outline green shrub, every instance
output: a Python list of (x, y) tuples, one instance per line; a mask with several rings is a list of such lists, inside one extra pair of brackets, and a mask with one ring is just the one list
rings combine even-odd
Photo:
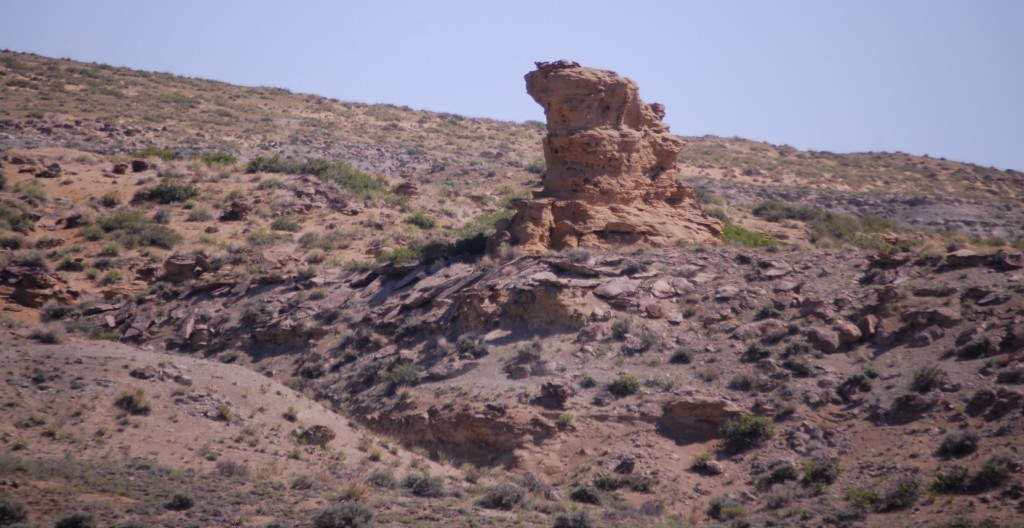
[(295, 490), (308, 490), (313, 488), (314, 484), (314, 480), (307, 475), (301, 474), (293, 478), (290, 484), (290, 489)]
[(295, 218), (288, 216), (278, 216), (270, 223), (270, 229), (274, 231), (284, 231), (294, 233), (300, 231), (302, 227), (301, 223)]
[(610, 328), (612, 336), (616, 339), (624, 339), (629, 334), (632, 324), (632, 319), (629, 317), (621, 317), (613, 321)]
[(727, 384), (728, 389), (743, 392), (747, 392), (752, 390), (757, 382), (757, 377), (753, 373), (747, 372), (737, 372), (730, 380)]
[(625, 397), (637, 393), (640, 387), (640, 383), (639, 379), (631, 375), (622, 375), (611, 383), (608, 390), (614, 395), (618, 397)]
[(993, 456), (984, 462), (977, 472), (972, 476), (967, 468), (958, 465), (954, 465), (939, 471), (931, 486), (932, 490), (938, 493), (981, 493), (997, 487), (1005, 482), (1009, 477), (1008, 459), (1001, 456)]
[(118, 206), (121, 202), (121, 197), (119, 193), (115, 191), (111, 191), (106, 193), (100, 197), (99, 202), (103, 207), (112, 208)]
[(99, 284), (103, 286), (108, 285), (115, 284), (121, 280), (123, 276), (122, 272), (117, 269), (112, 269), (107, 271), (101, 279), (100, 278)]
[(851, 487), (846, 492), (846, 499), (850, 504), (853, 509), (857, 512), (863, 513), (875, 511), (876, 505), (880, 500), (879, 494), (875, 490), (859, 487)]
[(687, 348), (683, 347), (678, 347), (673, 353), (669, 360), (670, 363), (677, 364), (688, 364), (692, 363), (693, 358), (693, 354), (691, 350)]
[(76, 313), (76, 308), (72, 306), (64, 304), (54, 299), (49, 299), (40, 309), (40, 317), (43, 322), (49, 322), (62, 319), (67, 316)]
[(805, 206), (796, 206), (780, 201), (771, 200), (760, 203), (753, 209), (752, 213), (756, 216), (772, 222), (778, 222), (782, 220), (797, 220), (806, 221), (816, 219), (824, 212), (819, 209)]
[(414, 365), (404, 363), (395, 366), (392, 370), (388, 372), (385, 378), (392, 386), (415, 386), (419, 381), (419, 371)]
[(486, 213), (482, 213), (471, 219), (454, 230), (452, 234), (455, 239), (468, 239), (482, 234), (485, 238), (494, 233), (494, 226), (497, 221), (511, 219), (515, 214), (515, 209), (504, 209), (496, 212)]
[(720, 429), (719, 436), (723, 438), (724, 446), (726, 450), (735, 452), (742, 451), (758, 446), (774, 436), (774, 425), (767, 417), (744, 414), (737, 419), (728, 420)]
[(99, 219), (96, 224), (104, 231), (126, 247), (147, 246), (155, 246), (170, 249), (182, 241), (182, 236), (168, 226), (158, 225), (141, 211), (122, 209)]
[(149, 399), (143, 389), (135, 389), (134, 391), (128, 390), (123, 391), (120, 396), (115, 402), (115, 406), (132, 414), (139, 415), (147, 415), (151, 410)]
[(397, 485), (397, 481), (392, 472), (386, 469), (379, 469), (370, 474), (366, 481), (379, 488), (388, 489), (394, 489)]
[(747, 509), (741, 503), (727, 495), (720, 495), (713, 498), (709, 503), (707, 511), (708, 516), (717, 520), (729, 520), (741, 518), (747, 516)]
[(27, 181), (20, 182), (14, 185), (13, 190), (16, 193), (20, 193), (40, 201), (45, 201), (47, 196), (45, 189), (37, 180), (29, 180)]
[(724, 242), (736, 244), (746, 247), (763, 247), (778, 246), (782, 244), (777, 240), (761, 233), (755, 232), (734, 224), (726, 224), (723, 229), (722, 239)]
[(279, 178), (275, 177), (269, 177), (265, 178), (262, 178), (257, 185), (257, 190), (265, 190), (276, 189), (281, 186), (281, 182)]
[(389, 190), (386, 180), (362, 172), (343, 162), (332, 162), (322, 159), (311, 159), (304, 161), (282, 160), (278, 154), (271, 157), (258, 157), (251, 159), (246, 168), (246, 172), (250, 173), (265, 172), (299, 174), (312, 174), (324, 181), (333, 182), (345, 189), (362, 196), (375, 196), (388, 194)]
[(230, 478), (241, 477), (245, 477), (249, 475), (250, 469), (248, 465), (243, 463), (231, 460), (218, 460), (215, 466), (216, 472), (221, 476)]
[(838, 459), (812, 458), (805, 461), (803, 469), (804, 473), (803, 482), (807, 485), (820, 489), (832, 484), (837, 480), (840, 470)]
[(724, 211), (724, 210), (718, 207), (712, 207), (704, 210), (705, 214), (713, 218), (719, 219), (724, 224), (731, 224), (732, 222)]
[(313, 521), (313, 528), (367, 528), (373, 526), (374, 513), (369, 507), (358, 501), (349, 501), (328, 506), (319, 513)]
[(921, 393), (926, 393), (939, 387), (946, 375), (945, 371), (938, 367), (931, 365), (918, 370), (913, 374), (913, 378), (910, 385), (911, 390)]
[(247, 239), (250, 245), (257, 247), (263, 247), (275, 245), (292, 239), (288, 234), (274, 232), (263, 229), (256, 229), (248, 234)]
[(136, 151), (130, 154), (134, 157), (143, 158), (156, 157), (168, 161), (172, 161), (178, 157), (178, 153), (172, 150), (164, 149), (154, 146), (150, 146), (145, 149), (140, 151)]
[(206, 152), (193, 154), (192, 158), (200, 161), (209, 167), (212, 167), (216, 165), (229, 165), (233, 164), (238, 160), (234, 154), (218, 151), (216, 152)]
[(894, 248), (877, 235), (895, 229), (895, 225), (884, 219), (872, 216), (859, 217), (851, 215), (830, 212), (811, 207), (795, 206), (779, 201), (765, 201), (753, 208), (753, 215), (775, 222), (786, 220), (797, 220), (806, 222), (810, 232), (810, 240), (815, 243), (822, 243), (830, 240), (849, 243), (857, 247), (880, 250), (898, 249), (905, 250), (915, 242), (908, 241), (899, 247)]
[(439, 240), (434, 240), (418, 246), (408, 248), (418, 256), (419, 262), (425, 264), (452, 259), (463, 260), (473, 260), (483, 255), (486, 249), (487, 237), (481, 233), (468, 238), (461, 238), (451, 242)]
[(789, 481), (796, 481), (799, 477), (798, 471), (795, 466), (787, 462), (778, 465), (771, 470), (768, 475), (760, 478), (755, 482), (755, 487), (762, 491), (770, 489), (773, 485)]
[(437, 226), (437, 221), (425, 212), (420, 211), (410, 215), (406, 218), (406, 222), (422, 229), (432, 229)]
[(33, 230), (35, 221), (27, 206), (17, 201), (12, 201), (4, 200), (0, 202), (0, 226), (22, 234), (27, 234)]
[(177, 511), (184, 511), (190, 509), (194, 506), (195, 502), (193, 498), (187, 494), (177, 493), (172, 496), (172, 497), (165, 506), (168, 510)]
[(412, 494), (419, 497), (432, 498), (442, 497), (445, 494), (443, 480), (439, 477), (423, 473), (408, 474), (403, 480), (402, 484), (404, 488), (409, 489)]
[(382, 254), (378, 257), (378, 261), (383, 262), (391, 262), (395, 264), (412, 264), (420, 261), (422, 256), (420, 252), (417, 249), (409, 247), (410, 248), (397, 248), (388, 253)]
[(932, 490), (937, 493), (951, 494), (958, 493), (965, 493), (970, 490), (969, 479), (969, 470), (965, 467), (957, 465), (952, 466), (939, 470), (931, 486)]
[(527, 172), (538, 175), (543, 174), (546, 170), (546, 164), (544, 160), (540, 159), (535, 159), (527, 164), (524, 168)]
[(67, 515), (58, 520), (54, 525), (55, 528), (96, 528), (97, 524), (94, 516), (91, 514), (80, 512), (76, 512)]
[(593, 479), (593, 487), (598, 490), (603, 491), (614, 491), (623, 488), (628, 488), (634, 491), (644, 493), (648, 493), (652, 492), (654, 487), (657, 482), (655, 478), (645, 475), (635, 473), (628, 475), (615, 475), (600, 473)]
[(111, 241), (104, 246), (100, 254), (103, 256), (108, 256), (112, 257), (120, 255), (123, 250), (123, 248), (121, 244), (115, 241)]
[(9, 233), (5, 232), (0, 234), (0, 249), (11, 249), (15, 250), (27, 247), (29, 244), (28, 240), (24, 235), (17, 233)]
[(286, 172), (286, 163), (281, 159), (279, 155), (275, 155), (271, 157), (256, 156), (249, 161), (246, 167), (246, 173), (272, 172)]
[(862, 513), (873, 512), (881, 513), (904, 510), (911, 507), (917, 500), (920, 494), (920, 486), (918, 482), (910, 477), (899, 481), (895, 486), (884, 493), (871, 489), (856, 487), (847, 490), (846, 497), (855, 511)]
[(171, 210), (165, 207), (160, 207), (154, 214), (152, 218), (153, 221), (158, 224), (168, 224), (171, 219)]
[(858, 373), (848, 376), (837, 388), (837, 392), (844, 401), (849, 401), (852, 395), (858, 392), (870, 392), (872, 389), (871, 381), (865, 373)]
[(15, 252), (9, 263), (11, 264), (28, 268), (35, 268), (50, 272), (50, 265), (45, 255), (40, 250), (20, 250)]
[(971, 454), (977, 450), (980, 438), (978, 434), (972, 431), (954, 431), (945, 436), (938, 449), (938, 455), (946, 457), (962, 457)]
[(186, 220), (192, 222), (208, 221), (212, 219), (214, 215), (206, 206), (196, 205), (190, 210)]
[(993, 456), (987, 460), (972, 478), (970, 486), (973, 491), (980, 492), (989, 490), (1003, 484), (1009, 477), (1008, 461), (1005, 457), (999, 456)]
[(28, 514), (24, 504), (7, 499), (0, 499), (0, 526), (8, 526), (25, 522), (28, 518)]
[(562, 513), (557, 515), (552, 528), (593, 528), (595, 525), (585, 510), (580, 509), (570, 513)]
[(188, 201), (199, 196), (200, 192), (196, 186), (189, 184), (177, 182), (170, 179), (164, 179), (161, 183), (152, 188), (138, 191), (135, 196), (135, 201), (153, 201), (163, 204)]
[(479, 503), (482, 507), (491, 509), (510, 510), (523, 503), (526, 495), (525, 490), (516, 484), (510, 483), (501, 483), (490, 487), (484, 492), (484, 496), (480, 499)]
[(598, 491), (591, 487), (583, 485), (575, 487), (570, 493), (569, 496), (570, 500), (581, 503), (597, 505), (601, 504), (601, 497)]
[(915, 479), (905, 479), (897, 483), (897, 485), (886, 493), (876, 511), (885, 512), (898, 511), (907, 509), (914, 505), (920, 494), (920, 485)]
[(305, 232), (299, 239), (299, 244), (306, 249), (318, 249), (325, 252), (340, 248), (344, 249), (349, 245), (348, 241), (344, 240), (341, 233), (328, 233), (320, 234), (312, 232)]
[(62, 344), (67, 341), (67, 334), (63, 328), (54, 324), (49, 325), (40, 325), (33, 328), (29, 334), (30, 338), (44, 344)]

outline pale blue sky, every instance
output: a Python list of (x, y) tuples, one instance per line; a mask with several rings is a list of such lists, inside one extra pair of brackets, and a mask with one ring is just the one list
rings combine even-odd
[(614, 70), (639, 82), (643, 99), (667, 105), (667, 119), (676, 134), (738, 136), (808, 149), (844, 152), (876, 150), (900, 151), (1024, 170), (1024, 0), (702, 1), (457, 1), (291, 2), (192, 0), (159, 1), (0, 0), (0, 48), (220, 80), (238, 84), (277, 86), (352, 101), (392, 103), (422, 109), (512, 120), (543, 119), (541, 110), (525, 92), (523, 76), (537, 60), (572, 59), (589, 66)]

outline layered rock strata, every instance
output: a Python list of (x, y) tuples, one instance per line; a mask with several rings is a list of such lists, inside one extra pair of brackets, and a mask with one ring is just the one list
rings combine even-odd
[(636, 83), (613, 72), (584, 67), (569, 61), (536, 64), (538, 68), (525, 76), (528, 93), (545, 109), (548, 133), (542, 142), (547, 166), (542, 189), (533, 199), (518, 201), (514, 218), (499, 225), (492, 245), (510, 243), (530, 252), (581, 246), (597, 247), (643, 243), (661, 245), (680, 240), (694, 242), (713, 240), (721, 236), (723, 223), (704, 214), (696, 200), (693, 190), (677, 181), (676, 159), (684, 144), (682, 140), (670, 134), (668, 126), (662, 122), (664, 107), (659, 104), (646, 104), (640, 100)]

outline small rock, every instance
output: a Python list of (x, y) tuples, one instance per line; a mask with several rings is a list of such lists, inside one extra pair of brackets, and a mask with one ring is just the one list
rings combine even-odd
[(141, 159), (135, 159), (131, 161), (131, 166), (132, 172), (138, 173), (143, 172), (150, 169), (151, 167), (150, 163), (145, 160)]
[(823, 327), (816, 327), (810, 329), (806, 332), (806, 336), (811, 345), (816, 349), (827, 354), (836, 352), (841, 344), (839, 334), (831, 329)]
[(315, 445), (323, 447), (336, 438), (336, 434), (331, 429), (326, 426), (320, 425), (314, 425), (302, 432), (299, 436), (299, 441), (304, 444)]
[(159, 374), (159, 372), (155, 367), (151, 366), (146, 366), (144, 367), (136, 368), (130, 371), (129, 375), (132, 377), (143, 380), (148, 380), (156, 378)]

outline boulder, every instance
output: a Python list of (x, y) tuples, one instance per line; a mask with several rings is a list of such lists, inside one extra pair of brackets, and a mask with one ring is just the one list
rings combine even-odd
[(52, 163), (40, 171), (35, 174), (35, 177), (40, 178), (56, 178), (60, 177), (63, 173), (63, 169), (59, 163)]
[(958, 309), (950, 307), (934, 307), (907, 311), (901, 314), (901, 319), (909, 324), (919, 326), (937, 325), (945, 328), (949, 328), (959, 323), (963, 320), (963, 316)]
[(248, 204), (237, 200), (231, 202), (223, 211), (220, 217), (220, 221), (240, 221), (245, 219), (253, 208)]
[(636, 292), (640, 285), (640, 281), (626, 278), (619, 277), (611, 279), (603, 283), (594, 289), (594, 294), (599, 297), (608, 298), (617, 298), (626, 295), (630, 295)]
[(688, 397), (671, 400), (665, 403), (662, 409), (662, 414), (657, 423), (658, 429), (661, 434), (681, 444), (693, 442), (703, 442), (714, 438), (720, 429), (728, 420), (737, 418), (743, 413), (742, 409), (732, 402), (727, 400), (702, 397)]
[(815, 327), (810, 329), (806, 332), (806, 336), (810, 344), (816, 349), (824, 353), (835, 353), (839, 348), (841, 343), (839, 334), (830, 328), (822, 327)]
[(845, 320), (840, 320), (833, 326), (834, 330), (838, 333), (839, 339), (842, 344), (849, 344), (854, 343), (861, 339), (863, 334), (861, 330), (857, 325)]
[(912, 393), (907, 393), (898, 397), (894, 400), (887, 413), (886, 417), (889, 423), (900, 424), (907, 423), (918, 419), (937, 406), (942, 401), (942, 397), (937, 391), (924, 394)]
[(404, 181), (395, 187), (393, 191), (396, 195), (410, 198), (420, 196), (418, 185), (410, 181)]
[(575, 395), (576, 391), (570, 383), (561, 381), (553, 381), (542, 384), (540, 390), (542, 399), (551, 406), (560, 408), (564, 408), (565, 404), (571, 397)]
[(132, 172), (138, 173), (143, 172), (151, 168), (151, 164), (145, 160), (141, 159), (135, 159), (131, 161), (131, 166)]
[(159, 369), (150, 365), (143, 367), (139, 367), (131, 370), (129, 374), (132, 377), (143, 380), (148, 380), (156, 378), (160, 375)]
[(987, 256), (968, 249), (962, 249), (951, 252), (945, 256), (945, 261), (947, 265), (957, 267), (973, 267), (982, 265), (988, 260)]
[(202, 271), (197, 264), (196, 258), (192, 256), (174, 254), (166, 259), (163, 266), (167, 279), (174, 282), (181, 282), (197, 278)]

